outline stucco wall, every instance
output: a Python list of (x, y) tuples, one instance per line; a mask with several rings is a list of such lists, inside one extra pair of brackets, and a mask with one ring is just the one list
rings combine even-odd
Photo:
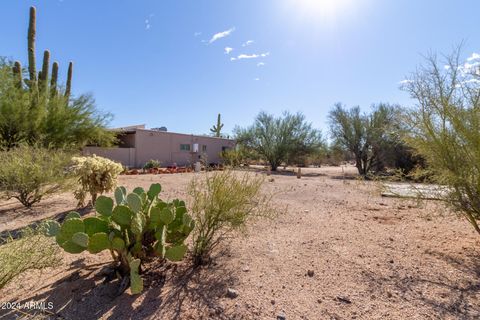
[(90, 147), (86, 147), (82, 150), (84, 155), (91, 155), (95, 154), (95, 155), (107, 158), (120, 163), (125, 166), (130, 167), (136, 167), (135, 158), (135, 148), (108, 148)]
[[(174, 164), (178, 166), (186, 166), (191, 165), (197, 161), (206, 159), (207, 163), (221, 163), (220, 153), (223, 147), (232, 148), (236, 145), (233, 140), (184, 134), (146, 130), (138, 130), (133, 134), (129, 134), (128, 137), (124, 136), (128, 142), (128, 146), (135, 146), (135, 148), (109, 148), (87, 147), (83, 150), (84, 154), (94, 154), (108, 158), (121, 163), (126, 166), (139, 168), (143, 167), (145, 163), (151, 159), (160, 161), (162, 166), (170, 166)], [(190, 145), (190, 151), (184, 151), (180, 150), (180, 144), (186, 144)], [(199, 144), (199, 152), (193, 152), (194, 144)], [(201, 151), (204, 144), (206, 147), (206, 152)]]
[[(158, 132), (146, 130), (137, 130), (135, 139), (136, 153), (136, 165), (139, 167), (143, 166), (148, 160), (152, 159), (159, 160), (163, 166), (173, 165), (175, 163), (180, 166), (190, 165), (199, 160), (199, 156), (205, 155), (209, 163), (220, 163), (221, 159), (219, 155), (223, 147), (228, 147), (232, 148), (234, 145), (234, 140), (215, 138), (164, 132)], [(190, 144), (190, 151), (184, 151), (180, 150), (180, 144)], [(193, 153), (193, 144), (199, 143), (199, 153)], [(206, 145), (208, 150), (204, 153), (202, 152), (202, 145)]]

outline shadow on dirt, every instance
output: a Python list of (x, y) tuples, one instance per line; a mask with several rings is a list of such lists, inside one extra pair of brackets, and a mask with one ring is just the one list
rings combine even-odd
[(460, 279), (456, 278), (448, 278), (449, 274), (439, 275), (434, 276), (427, 273), (409, 272), (405, 270), (395, 270), (394, 274), (388, 277), (378, 275), (370, 271), (363, 271), (362, 274), (369, 287), (379, 296), (386, 296), (393, 300), (400, 299), (412, 305), (412, 308), (423, 308), (428, 307), (432, 317), (442, 319), (447, 318), (464, 319), (469, 320), (480, 319), (480, 306), (478, 303), (480, 295), (480, 257), (477, 253), (473, 252), (469, 254), (465, 253), (461, 258), (441, 252), (433, 251), (429, 251), (425, 253), (436, 259), (443, 260), (443, 262), (458, 270), (465, 276)]
[[(55, 220), (59, 222), (63, 221), (68, 213), (72, 211), (76, 211), (82, 216), (83, 216), (89, 213), (93, 210), (91, 206), (86, 206), (86, 207), (67, 210), (56, 214), (50, 217), (46, 218), (45, 217), (32, 222), (26, 226), (24, 226), (14, 229), (8, 230), (4, 230), (0, 232), (0, 245), (4, 243), (8, 237), (9, 238), (16, 239), (20, 237), (23, 229), (27, 228), (34, 229), (43, 221), (48, 219), (49, 220)], [(0, 212), (1, 215), (1, 209)], [(27, 210), (29, 209), (24, 209)]]
[[(109, 283), (102, 283), (106, 272), (111, 269), (111, 265), (104, 263), (92, 265), (86, 265), (84, 259), (79, 259), (71, 264), (67, 271), (68, 275), (50, 285), (43, 287), (38, 290), (48, 289), (44, 292), (33, 296), (19, 303), (32, 301), (53, 303), (54, 309), (43, 312), (41, 319), (97, 319), (101, 318), (110, 319), (143, 319), (151, 317), (155, 319), (182, 319), (188, 316), (196, 318), (200, 315), (205, 315), (219, 319), (225, 318), (224, 311), (219, 303), (219, 298), (224, 297), (228, 287), (234, 284), (237, 280), (232, 273), (219, 265), (213, 264), (207, 266), (195, 268), (186, 262), (178, 264), (169, 263), (157, 264), (150, 264), (142, 276), (145, 280), (143, 293), (139, 295), (130, 295), (129, 290), (118, 296), (119, 281), (115, 280)], [(25, 311), (20, 312), (11, 312), (5, 315), (7, 319), (12, 318), (25, 317)]]

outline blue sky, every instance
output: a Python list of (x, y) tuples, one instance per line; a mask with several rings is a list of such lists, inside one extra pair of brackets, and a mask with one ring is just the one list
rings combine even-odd
[(478, 30), (478, 15), (480, 4), (478, 0), (439, 1), (435, 0), (196, 0), (2, 0), (0, 6), (0, 54), (26, 63), (28, 11), (30, 5), (37, 6), (37, 56), (45, 49), (50, 49), (53, 59), (60, 63), (60, 72), (64, 77), (69, 60), (75, 61), (73, 90), (76, 94), (92, 92), (99, 108), (114, 114), (113, 126), (145, 123), (149, 127), (166, 126), (170, 131), (201, 134), (207, 133), (216, 120), (216, 114), (221, 112), (226, 131), (230, 132), (235, 125), (245, 126), (250, 124), (260, 110), (278, 114), (285, 110), (303, 112), (312, 124), (326, 133), (328, 112), (336, 101), (350, 106), (358, 105), (367, 110), (372, 103), (387, 102), (412, 105), (408, 95), (399, 90), (399, 84), (422, 60), (421, 55), (430, 51), (448, 53), (463, 40), (465, 58), (480, 50), (480, 34)]

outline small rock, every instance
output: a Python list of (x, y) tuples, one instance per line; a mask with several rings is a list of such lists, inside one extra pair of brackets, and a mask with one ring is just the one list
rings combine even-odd
[(393, 264), (394, 262), (394, 260), (390, 260), (389, 263)]
[(350, 299), (346, 297), (338, 296), (337, 295), (336, 300), (343, 303), (350, 304), (352, 303)]
[(285, 314), (281, 313), (282, 314), (277, 315), (277, 320), (286, 320), (286, 318)]
[(243, 272), (249, 272), (250, 270), (249, 266), (247, 265), (245, 265), (242, 269)]
[(235, 290), (231, 288), (228, 288), (227, 291), (226, 296), (232, 299), (239, 297), (238, 296), (238, 292)]
[(392, 293), (388, 292), (387, 293), (387, 297), (390, 298), (392, 297)]
[(314, 271), (313, 270), (309, 270), (308, 269), (307, 274), (309, 277), (313, 277), (314, 275)]
[(273, 299), (270, 301), (272, 305), (275, 305), (276, 301)]

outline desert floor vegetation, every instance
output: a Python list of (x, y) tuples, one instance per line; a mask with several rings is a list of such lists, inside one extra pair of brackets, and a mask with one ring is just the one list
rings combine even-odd
[[(106, 319), (135, 317), (145, 319), (188, 319), (207, 318), (230, 319), (272, 319), (283, 315), (290, 319), (318, 319), (320, 314), (328, 318), (359, 318), (374, 319), (420, 317), (474, 319), (480, 317), (478, 277), (480, 262), (477, 251), (480, 241), (468, 222), (451, 211), (442, 202), (380, 197), (379, 181), (358, 180), (358, 170), (353, 166), (340, 167), (304, 168), (302, 178), (298, 180), (290, 168), (265, 177), (262, 195), (274, 194), (273, 205), (289, 209), (274, 219), (255, 220), (247, 226), (246, 231), (220, 243), (213, 251), (211, 263), (194, 268), (191, 258), (175, 263), (146, 262), (143, 291), (135, 296), (127, 292), (117, 296), (118, 281), (102, 284), (110, 269), (112, 258), (108, 250), (94, 255), (87, 252), (73, 255), (60, 251), (58, 265), (41, 270), (27, 270), (0, 289), (1, 301), (47, 301), (53, 303), (52, 315), (68, 319)], [(13, 200), (1, 202), (0, 229), (3, 234), (48, 217), (61, 216), (66, 208), (75, 208), (76, 201), (71, 192), (55, 196), (28, 209)], [(158, 175), (120, 176), (118, 183), (130, 190), (138, 186), (147, 190), (152, 183), (161, 183), (163, 200), (188, 199), (188, 186), (195, 174), (186, 173), (173, 175)], [(0, 310), (2, 315), (14, 318), (15, 311)], [(30, 214), (15, 221), (23, 210), (30, 210)], [(84, 216), (94, 216), (93, 211)]]

